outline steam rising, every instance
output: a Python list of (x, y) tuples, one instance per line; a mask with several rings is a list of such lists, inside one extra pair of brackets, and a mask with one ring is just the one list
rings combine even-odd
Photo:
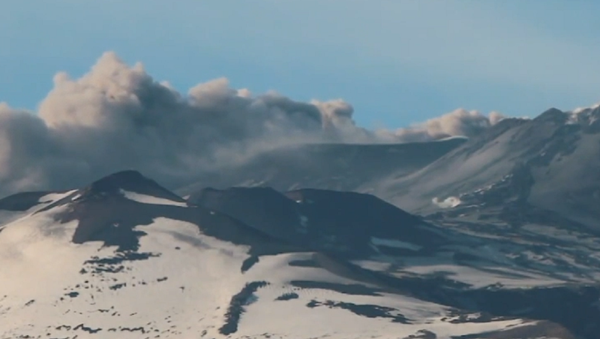
[(18, 191), (40, 189), (61, 189), (81, 185), (109, 173), (125, 169), (137, 169), (167, 185), (176, 186), (187, 182), (203, 171), (241, 163), (259, 152), (290, 144), (315, 142), (368, 143), (384, 143), (431, 140), (457, 135), (474, 136), (503, 117), (495, 112), (488, 117), (473, 111), (458, 110), (406, 129), (372, 131), (356, 126), (353, 120), (353, 107), (343, 100), (298, 102), (274, 92), (256, 96), (245, 89), (238, 90), (230, 88), (227, 79), (222, 78), (199, 84), (189, 90), (184, 96), (166, 83), (156, 82), (139, 63), (130, 68), (110, 51), (103, 55), (87, 74), (79, 79), (72, 79), (65, 73), (58, 73), (54, 79), (54, 88), (41, 103), (37, 114), (11, 108), (6, 104), (0, 103), (0, 196)]

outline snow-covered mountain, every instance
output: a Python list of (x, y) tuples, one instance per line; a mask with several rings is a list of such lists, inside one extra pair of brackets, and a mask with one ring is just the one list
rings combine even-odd
[(314, 189), (303, 189), (282, 193), (266, 188), (201, 189), (185, 200), (136, 172), (126, 170), (101, 179), (85, 188), (64, 192), (21, 193), (0, 201), (0, 338), (476, 338), (591, 338), (600, 331), (599, 244), (598, 238), (580, 238), (574, 233), (562, 236), (563, 245), (546, 246), (543, 236), (515, 239), (483, 232), (474, 232), (414, 216), (370, 195)]
[[(514, 219), (537, 219), (549, 215), (571, 228), (588, 228), (595, 232), (600, 232), (600, 216), (597, 206), (600, 201), (600, 117), (600, 107), (594, 107), (568, 112), (552, 109), (531, 120), (517, 119), (507, 119), (490, 128), (487, 132), (466, 142), (422, 169), (406, 176), (398, 177), (391, 176), (387, 179), (379, 181), (375, 190), (378, 196), (406, 209), (421, 214), (433, 213), (450, 207), (463, 209), (469, 215), (498, 215), (497, 209), (504, 209), (503, 216)], [(469, 214), (464, 209), (469, 207)]]
[(600, 198), (600, 106), (565, 112), (553, 108), (534, 119), (504, 119), (475, 138), (396, 145), (307, 145), (267, 152), (240, 166), (215, 173), (199, 173), (200, 180), (173, 192), (135, 171), (117, 172), (82, 188), (61, 192), (25, 192), (0, 199), (0, 338), (434, 338), (521, 338), (596, 339), (600, 330), (600, 231), (597, 205)]

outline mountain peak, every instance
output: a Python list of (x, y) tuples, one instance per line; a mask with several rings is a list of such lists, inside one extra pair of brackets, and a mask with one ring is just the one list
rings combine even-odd
[(106, 176), (92, 183), (88, 186), (79, 191), (80, 199), (89, 198), (89, 197), (121, 195), (128, 193), (133, 193), (146, 195), (178, 202), (185, 202), (184, 199), (165, 188), (153, 180), (146, 177), (140, 172), (133, 170), (124, 170)]
[(568, 115), (564, 112), (556, 108), (550, 108), (544, 112), (534, 119), (534, 121), (540, 121), (555, 122), (561, 124), (565, 123), (568, 119)]
[(111, 174), (96, 181), (92, 183), (89, 187), (91, 190), (100, 191), (111, 192), (115, 190), (122, 189), (128, 187), (143, 185), (150, 183), (154, 183), (153, 181), (143, 176), (140, 172), (133, 170), (126, 170)]

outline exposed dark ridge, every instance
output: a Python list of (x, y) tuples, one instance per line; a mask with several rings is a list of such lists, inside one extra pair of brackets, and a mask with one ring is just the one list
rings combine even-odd
[(188, 202), (195, 204), (206, 206), (212, 204), (216, 205), (224, 203), (235, 203), (239, 201), (239, 204), (255, 201), (261, 205), (271, 207), (271, 204), (275, 204), (274, 209), (281, 206), (282, 197), (285, 198), (284, 195), (270, 187), (255, 187), (251, 188), (245, 187), (233, 187), (223, 190), (207, 187), (193, 194), (188, 198)]
[(246, 224), (278, 238), (291, 240), (290, 234), (295, 234), (295, 229), (299, 227), (300, 220), (297, 209), (297, 204), (282, 194), (269, 187), (258, 187), (250, 188), (237, 187), (224, 190), (219, 190), (210, 188), (204, 189), (188, 198), (189, 203), (194, 204), (230, 215)]
[(81, 191), (82, 195), (91, 194), (111, 194), (120, 193), (121, 190), (131, 191), (137, 193), (146, 194), (179, 202), (185, 202), (185, 200), (177, 195), (166, 189), (153, 180), (145, 177), (140, 172), (132, 170), (127, 170), (114, 173), (94, 182), (89, 186)]
[(540, 122), (554, 122), (558, 124), (562, 124), (566, 122), (568, 118), (567, 114), (564, 112), (556, 108), (550, 108), (538, 116), (533, 119), (533, 121)]
[(43, 202), (38, 201), (44, 196), (55, 192), (39, 192), (29, 192), (19, 193), (0, 199), (0, 210), (13, 211), (25, 211)]
[[(298, 247), (289, 245), (284, 241), (278, 240), (235, 219), (222, 213), (212, 211), (200, 206), (190, 207), (183, 207), (168, 205), (153, 205), (140, 203), (124, 198), (118, 195), (104, 197), (101, 201), (97, 199), (81, 200), (71, 203), (70, 208), (56, 216), (60, 222), (78, 221), (78, 225), (74, 233), (73, 243), (83, 243), (91, 241), (101, 241), (106, 246), (116, 246), (122, 252), (138, 250), (139, 244), (139, 238), (145, 235), (142, 227), (154, 223), (156, 218), (165, 218), (187, 222), (197, 225), (202, 233), (226, 241), (251, 247), (250, 255), (274, 254), (289, 251), (299, 251)], [(193, 246), (203, 246), (194, 239), (190, 239), (174, 230), (171, 235), (183, 242)]]
[(133, 170), (126, 170), (111, 174), (98, 180), (94, 182), (89, 186), (89, 190), (100, 191), (109, 193), (121, 189), (129, 187), (134, 187), (141, 184), (155, 184), (155, 182), (151, 180), (144, 177), (140, 172)]
[(409, 213), (372, 195), (352, 192), (343, 192), (313, 189), (302, 189), (284, 193), (287, 197), (298, 202), (303, 207), (303, 212), (311, 218), (316, 219), (315, 228), (325, 232), (332, 232), (337, 235), (352, 232), (355, 239), (374, 237), (394, 239), (401, 239), (405, 241), (413, 241), (418, 244), (433, 245), (438, 245), (443, 242), (439, 235), (432, 233), (422, 226), (426, 224), (421, 217)]
[(402, 210), (395, 206), (386, 202), (385, 201), (370, 194), (329, 190), (305, 188), (307, 189), (299, 189), (286, 192), (284, 195), (290, 199), (295, 201), (299, 201), (303, 203), (318, 204), (323, 204), (334, 205), (336, 200), (341, 199), (346, 203), (359, 204), (376, 204), (383, 208), (405, 217), (413, 219), (413, 221), (418, 221), (422, 219)]
[(72, 194), (45, 207), (37, 212), (43, 212), (52, 208), (70, 203), (82, 203), (87, 201), (96, 200), (101, 201), (111, 197), (123, 198), (122, 191), (126, 191), (139, 194), (170, 200), (176, 202), (185, 203), (186, 201), (174, 193), (163, 187), (155, 181), (144, 176), (140, 172), (132, 170), (126, 170), (112, 174), (95, 181), (88, 186), (77, 191)]
[(262, 281), (254, 281), (245, 285), (240, 292), (232, 297), (229, 306), (225, 315), (225, 323), (219, 330), (220, 333), (224, 335), (229, 335), (237, 332), (240, 319), (245, 311), (244, 307), (248, 304), (256, 291), (260, 288), (268, 285), (268, 282)]
[(377, 254), (371, 243), (371, 237), (401, 240), (417, 244), (423, 248), (433, 248), (445, 242), (439, 234), (430, 231), (422, 218), (410, 214), (371, 195), (358, 193), (311, 189), (294, 190), (283, 194), (265, 186), (252, 188), (233, 188), (222, 190), (210, 188), (202, 190), (189, 198), (190, 203), (229, 215), (258, 230), (279, 239), (316, 251), (324, 251), (356, 257)]

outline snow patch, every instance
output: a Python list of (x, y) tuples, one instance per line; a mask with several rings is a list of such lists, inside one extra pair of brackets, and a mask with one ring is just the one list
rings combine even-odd
[(165, 205), (169, 205), (183, 207), (187, 207), (187, 203), (183, 202), (179, 202), (163, 198), (147, 195), (137, 193), (123, 190), (121, 188), (120, 193), (126, 198), (137, 202), (146, 204)]
[(458, 139), (463, 140), (469, 140), (469, 137), (465, 136), (450, 136), (448, 137), (435, 140), (436, 141), (438, 142), (443, 141), (454, 140)]
[(76, 192), (78, 190), (72, 190), (70, 191), (58, 193), (51, 193), (43, 196), (38, 199), (39, 204), (49, 204), (64, 198)]
[(380, 246), (391, 247), (395, 248), (406, 249), (414, 251), (418, 251), (422, 248), (421, 246), (406, 242), (393, 239), (386, 239), (374, 237), (371, 237), (371, 242), (376, 246)]
[(436, 197), (432, 199), (432, 202), (436, 205), (441, 208), (452, 208), (456, 207), (461, 204), (461, 200), (457, 197), (451, 196), (452, 197), (448, 197), (443, 200), (440, 199)]
[(0, 210), (0, 226), (15, 222), (30, 215), (40, 209), (41, 207), (46, 206), (57, 201), (66, 197), (77, 191), (72, 189), (71, 191), (60, 193), (51, 193), (43, 196), (38, 199), (38, 205), (35, 205), (24, 211), (12, 211)]

